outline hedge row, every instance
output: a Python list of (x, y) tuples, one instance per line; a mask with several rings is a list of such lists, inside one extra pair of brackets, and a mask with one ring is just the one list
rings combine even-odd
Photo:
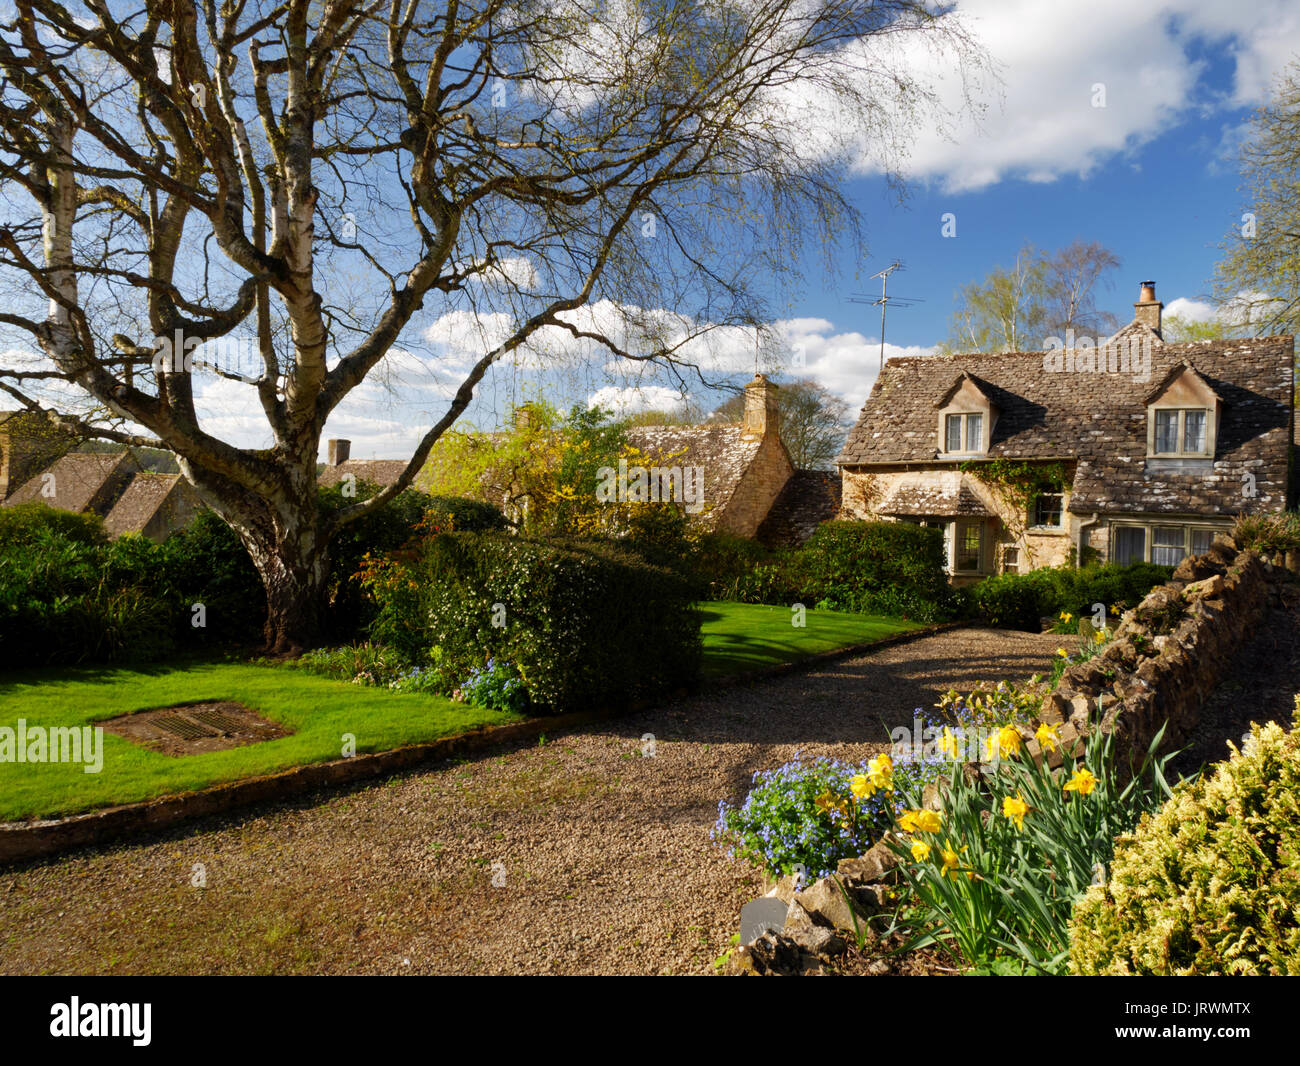
[(1169, 580), (1173, 568), (1137, 562), (1129, 566), (1107, 565), (1076, 569), (1068, 567), (1044, 568), (1021, 574), (1005, 574), (988, 577), (968, 590), (973, 609), (982, 619), (995, 626), (1038, 631), (1043, 618), (1057, 618), (1064, 611), (1080, 619), (1093, 615), (1097, 604), (1102, 604), (1110, 617), (1114, 608), (1134, 607), (1153, 587)]

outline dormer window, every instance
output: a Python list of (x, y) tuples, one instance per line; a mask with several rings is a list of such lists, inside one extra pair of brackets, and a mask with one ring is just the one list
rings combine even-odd
[(1148, 413), (1148, 460), (1170, 460), (1175, 461), (1212, 459), (1215, 453), (1217, 427), (1223, 400), (1206, 380), (1189, 364), (1185, 362), (1173, 368), (1166, 378), (1147, 399)]
[(993, 426), (999, 412), (984, 385), (968, 373), (963, 372), (935, 405), (938, 410), (938, 433), (939, 451), (946, 456), (967, 456), (987, 454)]
[(946, 415), (946, 451), (952, 453), (977, 453), (983, 451), (983, 413), (962, 413)]

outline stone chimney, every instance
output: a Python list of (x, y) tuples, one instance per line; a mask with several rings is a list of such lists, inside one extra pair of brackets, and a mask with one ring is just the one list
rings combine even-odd
[(779, 415), (776, 398), (777, 386), (772, 383), (762, 374), (756, 374), (752, 381), (745, 387), (745, 405), (742, 431), (744, 435), (764, 436), (768, 431), (779, 432)]
[(329, 439), (328, 444), (328, 465), (333, 466), (338, 466), (347, 461), (350, 455), (350, 439)]
[(1161, 319), (1163, 304), (1155, 298), (1155, 281), (1142, 281), (1141, 285), (1139, 301), (1134, 304), (1136, 321), (1151, 328), (1159, 337), (1161, 332)]

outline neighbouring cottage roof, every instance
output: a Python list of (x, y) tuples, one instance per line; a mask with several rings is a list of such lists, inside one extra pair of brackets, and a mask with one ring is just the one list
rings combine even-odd
[(841, 500), (842, 478), (837, 471), (795, 470), (781, 491), (768, 514), (757, 530), (756, 539), (769, 548), (801, 546), (807, 540), (821, 523), (834, 518), (839, 511)]
[(991, 513), (968, 482), (966, 476), (957, 471), (945, 471), (936, 476), (925, 478), (918, 476), (906, 477), (899, 482), (877, 508), (881, 514), (925, 517), (970, 516), (989, 517)]
[(358, 481), (367, 481), (385, 487), (394, 484), (406, 468), (407, 462), (403, 460), (363, 460), (349, 459), (337, 465), (327, 465), (318, 478), (318, 483), (322, 486), (332, 486), (338, 484), (346, 474), (353, 474)]
[(704, 483), (704, 510), (713, 522), (723, 514), (750, 464), (758, 454), (762, 441), (758, 435), (745, 433), (741, 423), (711, 426), (672, 425), (632, 427), (627, 432), (628, 443), (646, 455), (653, 464), (668, 467), (701, 467)]
[(144, 533), (151, 523), (167, 505), (169, 496), (175, 494), (192, 496), (192, 491), (179, 475), (148, 472), (135, 475), (104, 519), (105, 530), (111, 538), (127, 533)]
[[(836, 462), (844, 468), (938, 462), (938, 404), (964, 372), (974, 377), (999, 412), (991, 433), (988, 457), (1012, 459), (1077, 459), (1071, 512), (1235, 513), (1279, 510), (1287, 504), (1288, 454), (1292, 439), (1293, 338), (1289, 336), (1165, 345), (1149, 327), (1133, 322), (1111, 340), (1149, 339), (1150, 376), (1121, 371), (1054, 371), (1045, 368), (1045, 352), (890, 358)], [(1185, 361), (1223, 401), (1215, 458), (1201, 469), (1148, 469), (1146, 401), (1154, 388)], [(1245, 473), (1253, 474), (1256, 497), (1242, 494)]]
[(33, 476), (3, 502), (6, 507), (39, 500), (54, 507), (75, 512), (95, 511), (102, 514), (108, 510), (117, 494), (132, 476), (141, 473), (143, 468), (127, 450), (117, 453), (92, 453), (70, 452), (57, 459), (44, 471)]

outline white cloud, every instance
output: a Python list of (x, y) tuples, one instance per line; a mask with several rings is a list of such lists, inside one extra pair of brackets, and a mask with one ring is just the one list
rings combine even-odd
[[(962, 0), (957, 13), (1000, 66), (1001, 93), (981, 92), (979, 102), (988, 106), (977, 129), (971, 122), (951, 131), (928, 121), (917, 125), (904, 170), (912, 178), (937, 181), (949, 192), (976, 190), (1010, 176), (1043, 183), (1070, 174), (1083, 175), (1155, 138), (1194, 108), (1206, 113), (1263, 102), (1273, 79), (1300, 49), (1300, 8), (1291, 0), (1176, 0), (1160, 4), (1136, 4), (1126, 0)], [(880, 171), (879, 136), (853, 130), (842, 109), (798, 84), (788, 92), (784, 104), (799, 114), (797, 151), (831, 153), (851, 140), (855, 169), (866, 174)], [(923, 84), (933, 86), (949, 110), (961, 109), (963, 87), (951, 57), (933, 53), (922, 39), (912, 35), (891, 59)], [(1207, 64), (1194, 53), (1202, 47), (1231, 57), (1234, 77), (1226, 92), (1214, 92), (1206, 82)], [(1093, 107), (1097, 86), (1104, 87), (1105, 107)]]
[(679, 409), (688, 398), (685, 392), (662, 386), (636, 386), (624, 388), (615, 386), (605, 386), (591, 393), (586, 400), (589, 408), (598, 406), (611, 410), (620, 416), (651, 410), (670, 412)]

